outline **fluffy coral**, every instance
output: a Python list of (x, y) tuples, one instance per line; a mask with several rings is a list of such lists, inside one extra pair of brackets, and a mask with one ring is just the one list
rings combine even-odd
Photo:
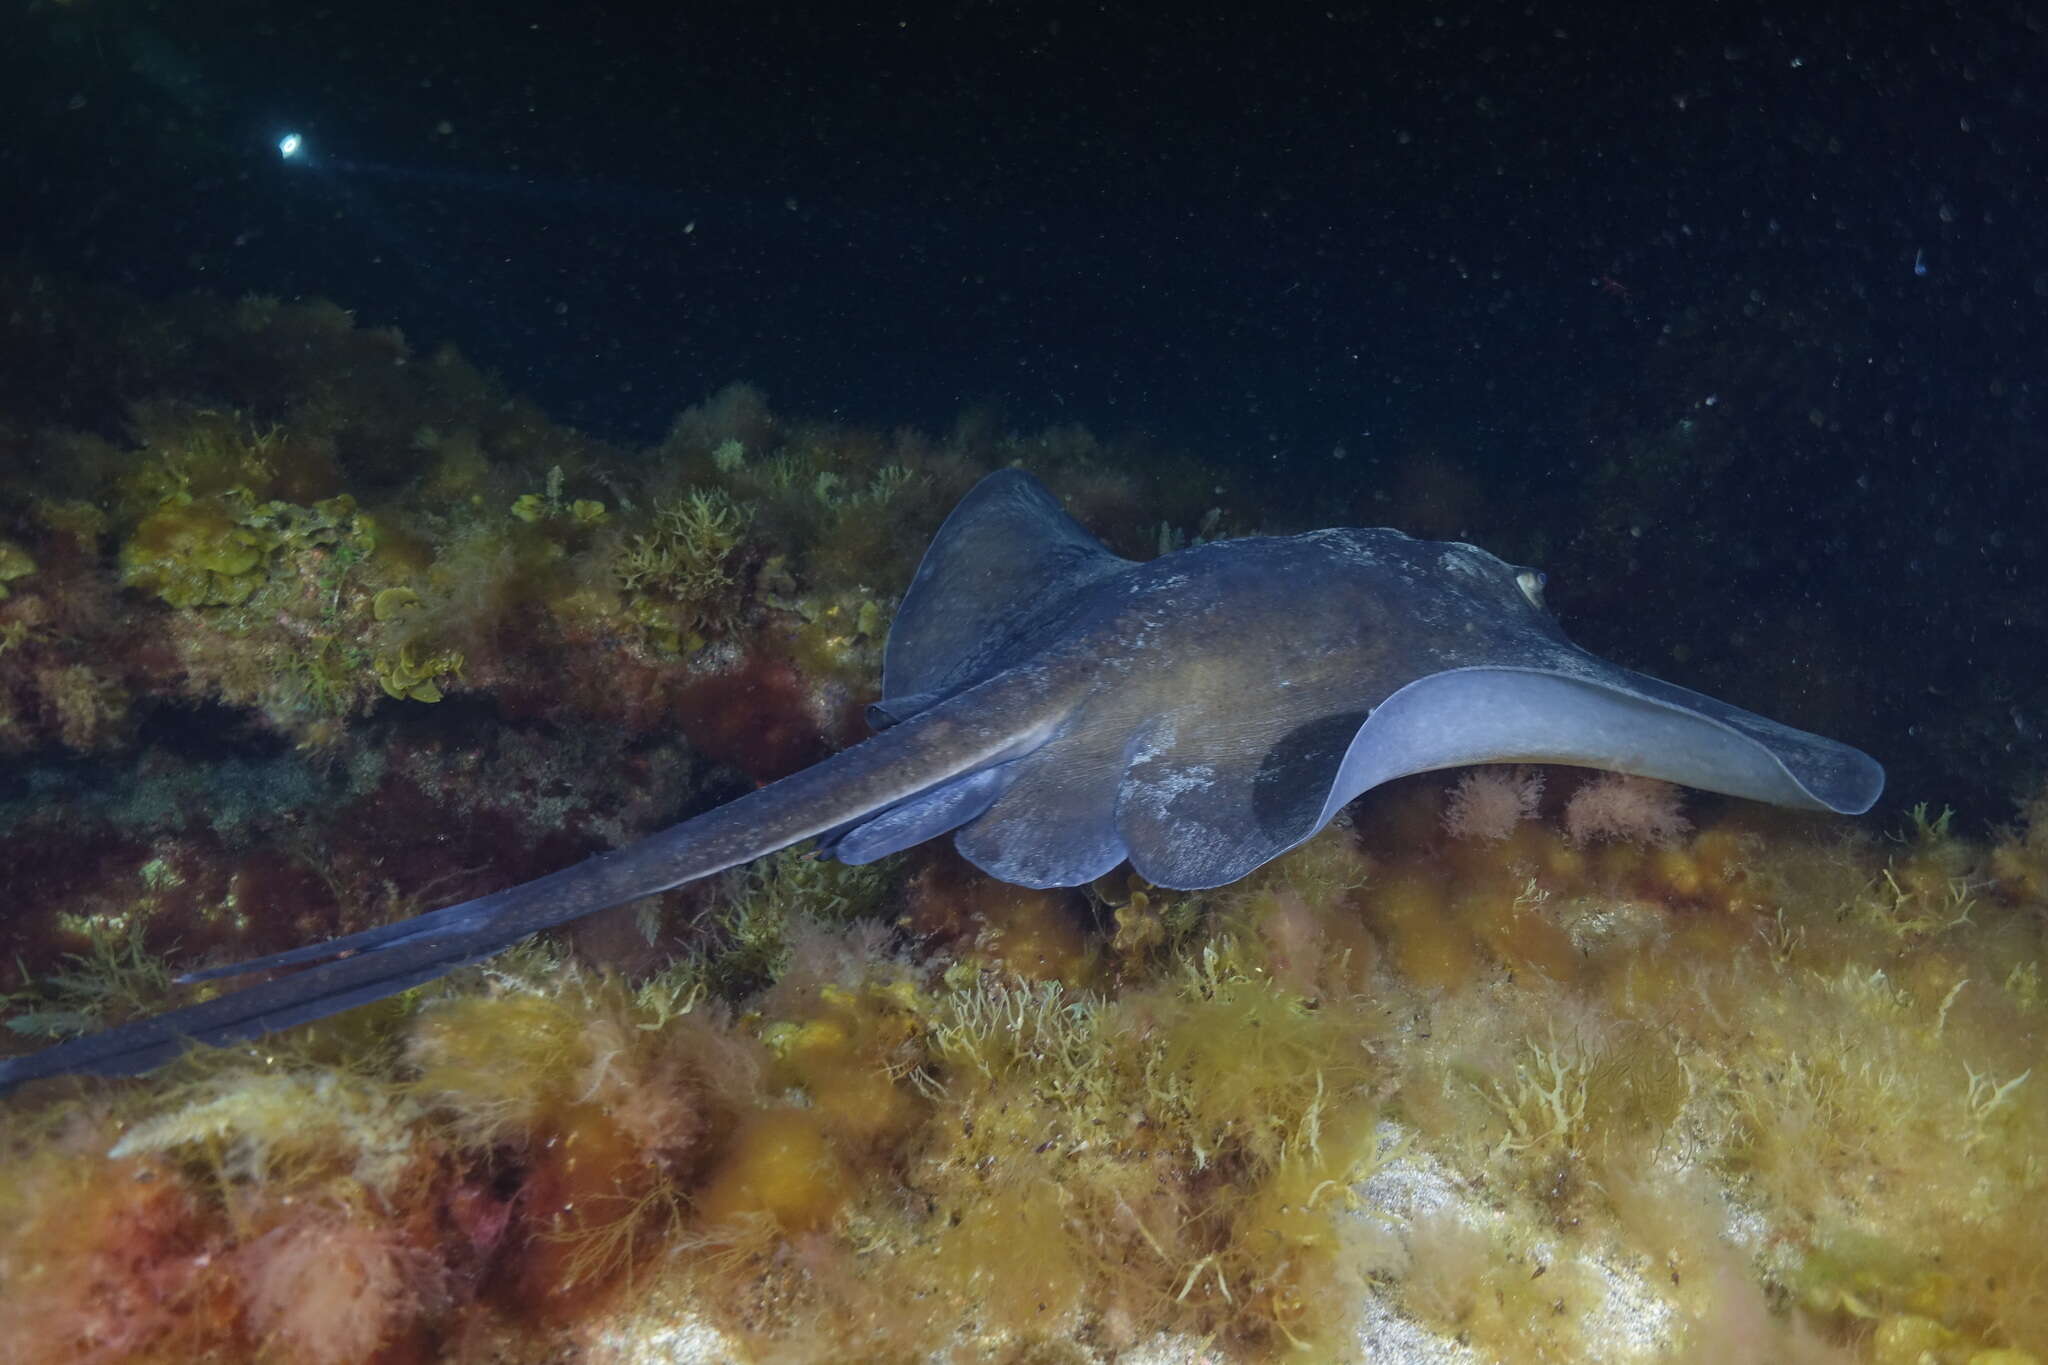
[(370, 1359), (440, 1297), (440, 1266), (391, 1228), (339, 1209), (317, 1209), (271, 1229), (240, 1248), (236, 1256), (242, 1293), (253, 1335), (266, 1346), (306, 1365), (341, 1365)]
[(1586, 782), (1572, 794), (1565, 806), (1564, 825), (1571, 842), (1581, 845), (1598, 840), (1620, 840), (1662, 847), (1675, 846), (1692, 828), (1680, 810), (1682, 795), (1676, 786), (1652, 779), (1608, 772)]
[(1536, 817), (1545, 784), (1541, 770), (1493, 766), (1472, 769), (1461, 776), (1453, 787), (1446, 804), (1443, 821), (1445, 830), (1455, 838), (1486, 841), (1505, 840), (1519, 823)]

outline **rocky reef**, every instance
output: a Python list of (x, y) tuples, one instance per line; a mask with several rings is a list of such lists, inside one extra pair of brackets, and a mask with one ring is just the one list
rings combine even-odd
[[(594, 919), (406, 997), (127, 1081), (42, 1081), (0, 1103), (0, 1334), (28, 1359), (302, 1361), (864, 1359), (1850, 1360), (2018, 1365), (2048, 1357), (2048, 1086), (2037, 1073), (2047, 1012), (2048, 794), (2003, 828), (1965, 837), (1937, 807), (1880, 822), (1826, 821), (1569, 769), (1472, 769), (1382, 787), (1317, 839), (1232, 888), (1178, 894), (1121, 873), (1069, 892), (995, 884), (939, 846), (853, 869), (789, 853)], [(255, 299), (151, 305), (0, 274), (19, 358), (0, 394), (0, 979), (14, 1048), (184, 1001), (174, 971), (351, 930), (520, 881), (664, 826), (859, 738), (894, 603), (939, 517), (981, 472), (1022, 460), (1127, 553), (1258, 524), (1217, 471), (1161, 459), (1138, 470), (1084, 433), (877, 435), (789, 421), (742, 387), (685, 411), (656, 450), (627, 450), (559, 428), (448, 351), (428, 356), (328, 305)]]

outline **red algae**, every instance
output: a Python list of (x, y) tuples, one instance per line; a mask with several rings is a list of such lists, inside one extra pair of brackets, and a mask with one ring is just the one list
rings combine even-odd
[(251, 1335), (265, 1347), (311, 1365), (340, 1365), (370, 1359), (403, 1359), (425, 1314), (442, 1306), (445, 1292), (440, 1260), (409, 1244), (396, 1226), (346, 1210), (315, 1207), (283, 1222), (240, 1247), (232, 1257)]
[(7, 1213), (0, 1251), (0, 1333), (22, 1360), (108, 1362), (141, 1359), (198, 1359), (217, 1341), (233, 1338), (238, 1312), (218, 1255), (227, 1241), (226, 1230), (170, 1164), (154, 1158), (90, 1162), (48, 1150), (11, 1169), (0, 1193)]
[(811, 765), (829, 751), (819, 718), (812, 713), (810, 686), (787, 661), (769, 652), (755, 652), (736, 670), (720, 673), (688, 684), (677, 698), (671, 720), (706, 757), (741, 771), (760, 784), (769, 782)]
[(551, 1115), (527, 1156), (517, 1204), (522, 1245), (508, 1271), (508, 1302), (548, 1320), (566, 1321), (585, 1313), (661, 1238), (663, 1172), (646, 1161), (643, 1151), (601, 1106), (574, 1103)]

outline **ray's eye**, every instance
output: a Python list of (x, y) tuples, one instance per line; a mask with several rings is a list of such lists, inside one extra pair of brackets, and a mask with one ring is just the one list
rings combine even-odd
[(1541, 571), (1532, 569), (1521, 569), (1516, 574), (1516, 582), (1529, 602), (1540, 610), (1548, 610), (1542, 593), (1547, 582), (1547, 575)]

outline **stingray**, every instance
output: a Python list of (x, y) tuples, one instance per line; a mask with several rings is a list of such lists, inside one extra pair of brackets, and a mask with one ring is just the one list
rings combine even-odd
[(221, 1045), (319, 1018), (406, 990), (493, 955), (535, 932), (746, 863), (806, 839), (845, 863), (868, 863), (950, 832), (964, 857), (1000, 880), (1035, 888), (1083, 885), (1123, 864), (1164, 889), (1203, 889), (1230, 883), (1312, 837), (1358, 794), (1403, 775), (1469, 764), (1554, 762), (1638, 775), (1792, 808), (1857, 815), (1879, 798), (1883, 769), (1860, 751), (1612, 664), (1571, 644), (1542, 603), (1542, 575), (1464, 543), (1419, 540), (1389, 529), (1340, 529), (1208, 543), (1140, 563), (1116, 556), (1081, 528), (1031, 475), (1008, 469), (984, 478), (945, 520), (910, 583), (885, 651), (882, 699), (869, 710), (875, 735), (811, 767), (628, 846), (517, 886), (389, 925), (182, 978), (191, 982), (310, 963), (305, 970), (0, 1063), (0, 1088), (57, 1073), (135, 1074), (164, 1063), (190, 1042)]

